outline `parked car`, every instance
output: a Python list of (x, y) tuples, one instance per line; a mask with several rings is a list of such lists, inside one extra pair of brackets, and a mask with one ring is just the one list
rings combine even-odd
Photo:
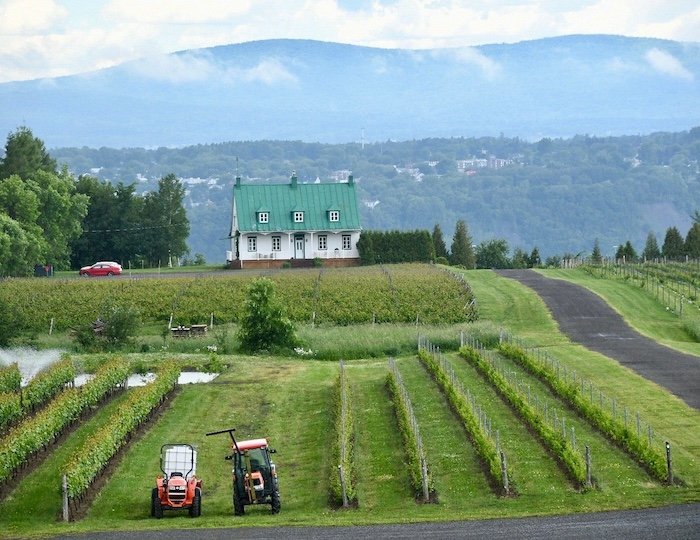
[(116, 262), (106, 261), (100, 261), (102, 262), (97, 262), (90, 266), (82, 267), (79, 272), (79, 276), (88, 276), (92, 277), (97, 276), (107, 276), (120, 275), (122, 272), (122, 266)]

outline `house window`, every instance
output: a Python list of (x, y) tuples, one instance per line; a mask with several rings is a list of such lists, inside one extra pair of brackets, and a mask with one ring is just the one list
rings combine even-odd
[(270, 222), (269, 221), (269, 213), (267, 212), (259, 212), (258, 215), (258, 220), (261, 224)]
[(351, 235), (342, 235), (342, 246), (343, 250), (350, 250), (351, 248)]
[(318, 249), (321, 250), (327, 250), (327, 235), (319, 235), (318, 238)]
[(257, 237), (253, 236), (247, 238), (248, 250), (250, 252), (256, 252), (257, 250)]
[(272, 236), (272, 251), (281, 251), (281, 237), (279, 236)]
[(331, 210), (333, 211), (329, 211), (329, 220), (332, 222), (338, 222), (339, 220), (339, 211), (335, 210)]
[(294, 214), (294, 222), (297, 223), (302, 223), (304, 220), (304, 212), (302, 211), (295, 211)]

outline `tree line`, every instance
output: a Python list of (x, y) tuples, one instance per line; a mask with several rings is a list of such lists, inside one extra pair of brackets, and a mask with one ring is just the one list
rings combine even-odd
[(185, 189), (174, 174), (165, 175), (158, 183), (158, 190), (143, 196), (135, 195), (134, 186), (114, 185), (107, 181), (88, 176), (73, 177), (65, 166), (59, 170), (56, 162), (46, 150), (43, 142), (26, 127), (21, 127), (7, 137), (4, 156), (0, 161), (0, 277), (29, 275), (36, 265), (50, 265), (57, 269), (77, 268), (101, 260), (132, 261), (152, 266), (187, 253), (186, 239), (189, 233), (189, 224), (183, 204)]
[[(630, 262), (637, 262), (641, 260), (654, 260), (662, 258), (670, 260), (679, 260), (687, 257), (694, 259), (700, 258), (700, 212), (696, 211), (691, 217), (693, 222), (684, 239), (678, 228), (674, 226), (667, 228), (661, 248), (659, 246), (656, 236), (653, 232), (648, 233), (645, 245), (640, 255), (629, 240), (619, 245), (615, 254), (615, 259)], [(599, 242), (595, 240), (591, 257), (594, 262), (599, 263), (602, 259)]]

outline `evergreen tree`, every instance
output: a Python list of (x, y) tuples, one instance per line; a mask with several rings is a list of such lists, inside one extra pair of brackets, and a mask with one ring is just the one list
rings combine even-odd
[(685, 248), (684, 241), (679, 231), (676, 227), (671, 227), (667, 229), (662, 249), (662, 256), (669, 259), (677, 259), (683, 257)]
[(463, 219), (457, 221), (450, 252), (450, 265), (460, 265), (467, 269), (471, 269), (475, 268), (476, 262), (476, 258), (472, 244), (472, 240), (468, 232), (467, 224)]
[(5, 147), (5, 156), (0, 162), (0, 181), (12, 175), (16, 175), (25, 180), (29, 180), (39, 171), (50, 173), (56, 173), (56, 163), (47, 152), (43, 142), (34, 136), (31, 130), (26, 127), (19, 127), (15, 132), (8, 135)]
[(658, 245), (656, 237), (653, 232), (649, 232), (647, 238), (646, 242), (645, 247), (642, 254), (645, 260), (653, 260), (658, 259), (661, 255)]
[(693, 258), (700, 258), (700, 222), (695, 222), (691, 227), (688, 232), (686, 237), (684, 246), (685, 254)]
[(538, 248), (535, 246), (532, 251), (529, 258), (529, 267), (531, 268), (535, 268), (541, 266), (542, 263)]
[(591, 255), (591, 259), (592, 263), (597, 265), (602, 263), (602, 256), (599, 243), (599, 240), (596, 238), (594, 242), (593, 250)]
[(446, 245), (444, 240), (442, 231), (439, 224), (435, 224), (432, 234), (432, 239), (434, 247), (436, 259), (442, 257), (448, 259), (449, 255), (447, 251)]
[(510, 267), (510, 262), (508, 258), (508, 245), (506, 239), (496, 239), (480, 243), (477, 247), (476, 252), (476, 263), (478, 268), (491, 268), (502, 269)]
[(615, 255), (615, 257), (616, 261), (620, 261), (624, 258), (625, 254), (624, 249), (624, 245), (620, 243), (617, 248)]
[(627, 263), (628, 262), (636, 262), (638, 258), (636, 251), (629, 240), (627, 240), (623, 248), (623, 255)]
[(513, 268), (522, 269), (530, 267), (530, 259), (526, 252), (520, 248), (515, 248), (511, 261), (511, 267)]

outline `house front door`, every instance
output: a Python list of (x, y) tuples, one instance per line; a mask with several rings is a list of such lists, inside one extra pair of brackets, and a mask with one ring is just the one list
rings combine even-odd
[(295, 259), (305, 259), (304, 244), (304, 235), (295, 235), (294, 241), (295, 249)]

